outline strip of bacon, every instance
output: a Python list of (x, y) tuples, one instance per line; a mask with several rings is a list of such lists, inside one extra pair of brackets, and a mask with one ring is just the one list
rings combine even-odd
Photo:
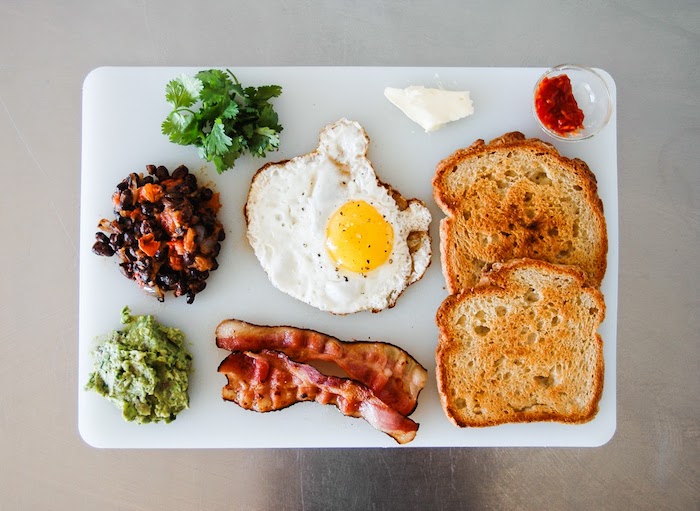
[(403, 415), (409, 415), (415, 410), (417, 399), (427, 380), (427, 370), (404, 350), (388, 343), (359, 341), (347, 342), (314, 331), (285, 326), (273, 327), (255, 325), (239, 320), (231, 319), (222, 321), (216, 329), (216, 342), (218, 347), (232, 351), (244, 351), (259, 352), (264, 349), (279, 351), (298, 362), (322, 361), (334, 363), (346, 372), (348, 376), (361, 382), (371, 389), (378, 398)]
[(369, 388), (351, 379), (323, 375), (311, 366), (294, 362), (282, 353), (263, 349), (260, 353), (242, 352), (232, 352), (220, 365), (217, 371), (227, 376), (228, 384), (222, 388), (222, 396), (225, 400), (234, 402), (243, 408), (260, 412), (267, 412), (282, 409), (301, 401), (314, 401), (324, 404), (335, 404), (344, 415), (364, 419), (376, 429), (389, 435), (401, 444), (412, 441), (415, 437), (419, 425), (394, 410), (375, 396)]

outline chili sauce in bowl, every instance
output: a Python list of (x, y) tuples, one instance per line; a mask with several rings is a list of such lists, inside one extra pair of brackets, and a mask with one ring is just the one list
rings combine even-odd
[(612, 99), (607, 85), (602, 76), (592, 69), (577, 65), (565, 64), (551, 68), (539, 78), (534, 89), (532, 105), (533, 113), (543, 131), (552, 137), (561, 140), (575, 141), (590, 138), (602, 129), (609, 121), (612, 110)]

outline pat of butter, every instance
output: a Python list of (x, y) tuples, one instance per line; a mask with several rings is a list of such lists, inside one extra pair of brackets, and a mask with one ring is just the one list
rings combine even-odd
[(472, 100), (468, 91), (451, 91), (427, 88), (423, 86), (411, 86), (404, 89), (400, 89), (388, 87), (384, 89), (384, 94), (387, 99), (401, 110), (412, 120), (417, 123), (427, 132), (435, 131), (447, 123), (466, 117), (474, 112)]

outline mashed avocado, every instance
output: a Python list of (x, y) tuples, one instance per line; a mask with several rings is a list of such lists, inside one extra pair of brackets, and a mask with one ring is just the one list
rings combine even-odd
[(125, 420), (139, 423), (164, 422), (168, 423), (174, 420), (178, 413), (189, 406), (188, 385), (192, 357), (184, 347), (184, 335), (179, 329), (162, 326), (150, 315), (132, 316), (129, 307), (124, 307), (121, 314), (121, 321), (125, 326), (122, 330), (110, 332), (94, 352), (94, 369), (85, 388), (97, 392), (107, 398), (120, 408)]

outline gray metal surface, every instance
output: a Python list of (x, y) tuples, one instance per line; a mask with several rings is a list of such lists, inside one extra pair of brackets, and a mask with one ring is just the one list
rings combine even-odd
[[(700, 4), (694, 1), (492, 2), (323, 2), (301, 1), (231, 2), (138, 1), (116, 2), (52, 2), (5, 0), (0, 4), (0, 170), (4, 187), (0, 203), (2, 290), (0, 315), (0, 509), (211, 509), (291, 510), (302, 509), (700, 509), (699, 349), (700, 333), (700, 198)], [(603, 67), (614, 76), (618, 89), (620, 236), (617, 433), (607, 445), (592, 449), (483, 449), (104, 451), (90, 448), (80, 440), (77, 429), (77, 255), (80, 163), (80, 91), (83, 78), (92, 68), (104, 65), (365, 65), (548, 66), (567, 61)]]

